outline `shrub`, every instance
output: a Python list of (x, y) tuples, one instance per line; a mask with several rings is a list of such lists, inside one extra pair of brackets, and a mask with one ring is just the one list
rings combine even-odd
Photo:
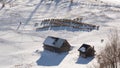
[(100, 64), (100, 68), (119, 68), (120, 58), (120, 45), (119, 47), (120, 43), (120, 39), (118, 30), (113, 30), (109, 32), (111, 33), (109, 34), (108, 35), (108, 43), (107, 41), (106, 46), (104, 50), (102, 51), (101, 52), (98, 56), (98, 63)]

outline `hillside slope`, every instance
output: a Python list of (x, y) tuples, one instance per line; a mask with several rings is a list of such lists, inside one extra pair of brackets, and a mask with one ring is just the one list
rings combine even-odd
[[(9, 1), (4, 8), (0, 10), (0, 68), (49, 68), (64, 68), (68, 67), (73, 68), (87, 68), (93, 64), (97, 62), (96, 58), (78, 59), (79, 52), (77, 50), (83, 43), (87, 43), (95, 46), (96, 54), (98, 54), (104, 47), (107, 40), (107, 36), (106, 35), (110, 32), (109, 30), (113, 28), (118, 28), (119, 31), (120, 23), (119, 24), (120, 19), (120, 5), (116, 3), (117, 0), (112, 3), (113, 2), (108, 3), (107, 4), (105, 0), (101, 0), (104, 2), (102, 4), (100, 1), (84, 0), (76, 0), (72, 3), (71, 4), (69, 0), (56, 0), (52, 1), (44, 0), (7, 0)], [(84, 22), (100, 26), (100, 30), (95, 30), (91, 32), (82, 31), (78, 31), (74, 32), (65, 30), (55, 31), (54, 30), (40, 31), (36, 32), (34, 28), (34, 24), (37, 23), (41, 23), (41, 20), (46, 19), (56, 18), (61, 19), (65, 18), (66, 19), (73, 19), (78, 17), (82, 17)], [(67, 39), (73, 48), (68, 54), (58, 54), (46, 51), (43, 51), (43, 42), (47, 36), (53, 36), (62, 38)], [(19, 29), (17, 31), (18, 26), (21, 22), (22, 23)], [(101, 39), (105, 39), (104, 43), (101, 43)]]

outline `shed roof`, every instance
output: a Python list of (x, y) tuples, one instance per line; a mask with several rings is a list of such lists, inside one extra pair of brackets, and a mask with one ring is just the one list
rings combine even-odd
[(58, 38), (56, 37), (48, 36), (43, 43), (43, 44), (54, 47), (59, 48), (62, 46), (65, 40), (65, 39)]
[(87, 44), (82, 44), (82, 46), (77, 50), (80, 51), (84, 52), (91, 46)]

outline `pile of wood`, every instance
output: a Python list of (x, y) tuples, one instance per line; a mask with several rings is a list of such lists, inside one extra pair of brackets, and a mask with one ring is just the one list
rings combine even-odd
[(94, 25), (81, 22), (79, 21), (83, 19), (77, 20), (79, 19), (72, 19), (74, 20), (70, 19), (45, 19), (44, 21), (43, 19), (40, 25), (44, 27), (41, 28), (54, 27), (58, 27), (63, 26), (70, 27), (78, 29), (82, 30), (81, 29), (91, 30), (89, 31), (96, 29), (98, 30), (99, 28), (99, 26)]

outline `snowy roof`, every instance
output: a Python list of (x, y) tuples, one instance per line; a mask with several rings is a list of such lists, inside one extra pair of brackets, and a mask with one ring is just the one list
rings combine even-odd
[(86, 48), (85, 47), (81, 47), (79, 50), (83, 52), (86, 52)]
[(82, 44), (82, 46), (77, 50), (80, 51), (84, 52), (91, 46), (87, 44)]
[(55, 47), (60, 48), (64, 42), (66, 40), (64, 39), (58, 38), (50, 36), (48, 36), (43, 43), (44, 44), (46, 45)]

